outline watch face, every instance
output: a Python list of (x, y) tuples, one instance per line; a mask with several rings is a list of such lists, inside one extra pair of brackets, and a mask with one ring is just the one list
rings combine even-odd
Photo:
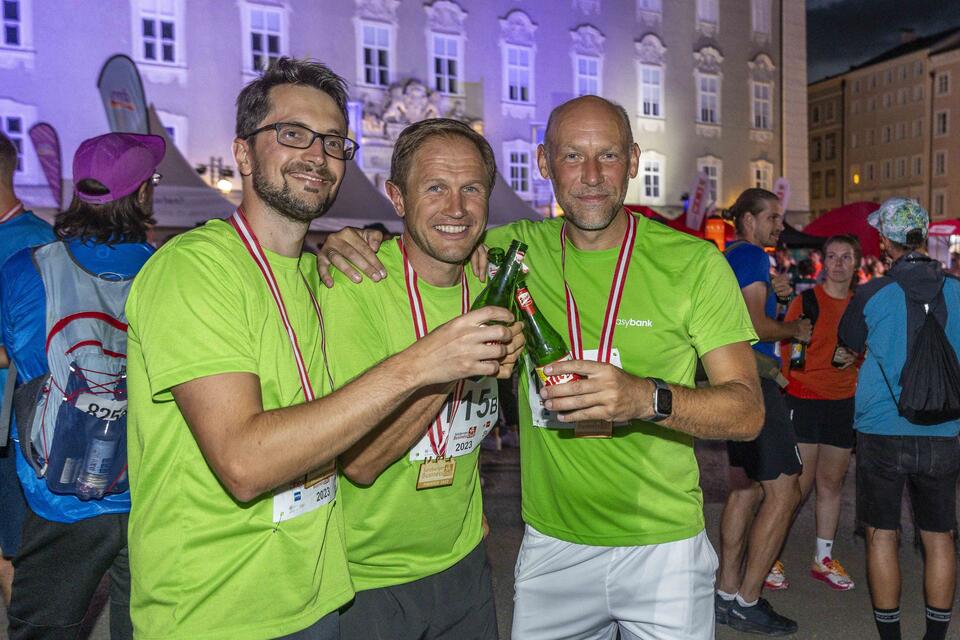
[(667, 416), (672, 414), (672, 394), (670, 390), (659, 389), (656, 395), (656, 414)]

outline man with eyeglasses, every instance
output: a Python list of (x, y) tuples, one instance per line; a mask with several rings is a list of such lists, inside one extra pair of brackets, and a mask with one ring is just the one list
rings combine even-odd
[(386, 419), (421, 422), (451, 381), (496, 373), (514, 334), (508, 327), (480, 325), (513, 320), (508, 310), (491, 308), (471, 312), (442, 325), (406, 349), (335, 389), (327, 358), (323, 319), (339, 312), (318, 304), (319, 279), (315, 255), (301, 252), (308, 225), (330, 208), (357, 143), (347, 138), (346, 83), (323, 64), (283, 58), (243, 89), (238, 99), (234, 154), (243, 185), (243, 203), (228, 221), (214, 220), (167, 243), (137, 278), (127, 305), (129, 324), (129, 460), (133, 502), (130, 527), (132, 585), (131, 612), (138, 638), (242, 639), (249, 638), (333, 639), (339, 637), (338, 610), (354, 596), (346, 558), (336, 459)]
[[(111, 133), (81, 142), (73, 160), (74, 198), (69, 208), (57, 217), (53, 230), (60, 241), (15, 253), (0, 270), (0, 326), (2, 341), (18, 371), (17, 412), (12, 438), (16, 451), (17, 474), (29, 507), (22, 526), (22, 542), (13, 564), (16, 568), (9, 611), (11, 640), (76, 638), (86, 611), (104, 575), (110, 575), (110, 630), (112, 640), (133, 638), (129, 609), (130, 577), (127, 549), (127, 532), (130, 492), (109, 493), (98, 499), (82, 499), (67, 491), (80, 471), (67, 462), (55, 473), (57, 450), (70, 450), (62, 434), (77, 424), (75, 415), (83, 412), (83, 396), (100, 401), (96, 384), (79, 394), (65, 370), (87, 372), (82, 366), (123, 357), (122, 308), (131, 281), (155, 250), (145, 241), (152, 218), (154, 187), (161, 177), (155, 172), (165, 153), (165, 142), (159, 136)], [(55, 436), (48, 442), (26, 435), (40, 430), (20, 413), (21, 397), (29, 406), (45, 397), (36, 391), (37, 381), (48, 388), (66, 389), (63, 405), (46, 394), (45, 410), (57, 411)], [(85, 472), (94, 458), (91, 441), (81, 443)], [(28, 453), (43, 466), (34, 467), (28, 460)], [(111, 388), (108, 399), (122, 403)], [(108, 336), (115, 341), (104, 348)], [(70, 401), (76, 408), (63, 410)], [(119, 335), (105, 328), (120, 329)]]

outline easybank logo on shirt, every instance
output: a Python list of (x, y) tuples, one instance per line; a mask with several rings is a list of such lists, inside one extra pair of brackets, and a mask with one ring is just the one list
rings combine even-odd
[(649, 320), (629, 318), (618, 318), (616, 324), (619, 327), (644, 327), (653, 328), (653, 321)]

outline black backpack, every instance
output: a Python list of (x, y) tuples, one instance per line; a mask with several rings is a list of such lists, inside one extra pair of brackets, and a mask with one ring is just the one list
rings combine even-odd
[[(901, 393), (897, 403), (899, 414), (910, 422), (919, 425), (933, 425), (960, 418), (960, 363), (953, 347), (948, 340), (943, 328), (933, 312), (936, 306), (945, 303), (942, 289), (926, 308), (922, 303), (906, 298), (907, 305), (919, 305), (925, 317), (921, 326), (914, 335), (908, 337), (907, 357), (900, 375)], [(881, 367), (881, 372), (892, 395), (892, 389)]]

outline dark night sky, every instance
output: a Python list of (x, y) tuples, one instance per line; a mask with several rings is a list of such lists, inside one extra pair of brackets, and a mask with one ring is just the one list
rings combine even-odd
[(808, 80), (814, 81), (843, 71), (899, 44), (900, 28), (914, 28), (921, 37), (960, 25), (960, 0), (807, 0)]

